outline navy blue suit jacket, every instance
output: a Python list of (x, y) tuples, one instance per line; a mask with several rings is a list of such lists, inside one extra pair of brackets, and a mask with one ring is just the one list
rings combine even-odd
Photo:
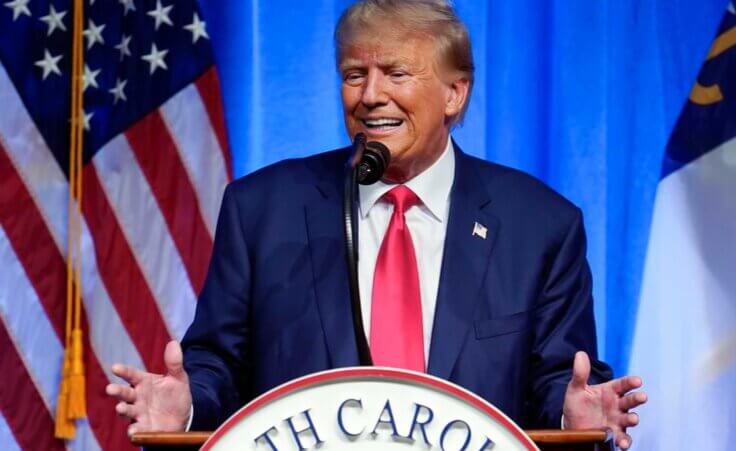
[[(597, 361), (591, 283), (582, 218), (579, 209), (532, 177), (511, 169), (477, 159), (456, 150), (456, 167), (427, 372), (465, 387), (494, 404), (523, 427), (559, 427), (565, 389), (570, 377), (574, 352), (583, 349), (593, 358), (592, 384), (610, 378), (610, 369)], [(227, 187), (217, 226), (212, 259), (193, 323), (184, 338), (185, 366), (190, 377), (194, 406), (193, 430), (212, 430), (248, 401), (274, 386), (316, 371), (359, 364), (352, 322), (342, 231), (342, 173), (348, 154), (344, 149), (306, 158), (280, 162), (236, 181)], [(486, 240), (472, 234), (475, 222), (488, 228)]]

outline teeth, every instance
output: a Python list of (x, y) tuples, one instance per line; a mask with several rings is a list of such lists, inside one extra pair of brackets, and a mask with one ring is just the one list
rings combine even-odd
[(363, 122), (370, 127), (389, 126), (396, 126), (401, 125), (402, 121), (398, 119), (381, 118), (379, 119), (367, 119)]

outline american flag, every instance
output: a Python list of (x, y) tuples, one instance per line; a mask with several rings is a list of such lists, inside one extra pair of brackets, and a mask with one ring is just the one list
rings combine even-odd
[(128, 449), (125, 423), (114, 414), (114, 401), (104, 395), (105, 384), (115, 379), (109, 368), (118, 361), (159, 372), (163, 371), (162, 353), (167, 340), (181, 338), (190, 323), (209, 260), (217, 214), (225, 185), (232, 178), (219, 89), (206, 22), (194, 0), (84, 0), (84, 155), (81, 246), (83, 319), (88, 420), (78, 420), (76, 438), (66, 443), (52, 437), (65, 337), (67, 222), (69, 160), (72, 0), (0, 0), (0, 449)]

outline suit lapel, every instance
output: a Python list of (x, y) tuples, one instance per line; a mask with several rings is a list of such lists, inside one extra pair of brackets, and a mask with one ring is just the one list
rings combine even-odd
[[(316, 187), (319, 192), (318, 199), (304, 207), (313, 274), (316, 299), (332, 367), (357, 366), (359, 362), (353, 329), (351, 307), (348, 282), (348, 275), (343, 241), (341, 196), (336, 184), (321, 182)], [(336, 178), (331, 174), (322, 174), (324, 178)]]
[[(490, 203), (490, 196), (468, 157), (462, 153), (457, 146), (455, 176), (451, 195), (450, 208), (431, 343), (428, 369), (429, 373), (448, 380), (461, 349), (472, 327), (474, 311), (487, 270), (494, 242), (500, 226), (499, 220), (484, 208)], [(483, 228), (487, 229), (483, 238)]]

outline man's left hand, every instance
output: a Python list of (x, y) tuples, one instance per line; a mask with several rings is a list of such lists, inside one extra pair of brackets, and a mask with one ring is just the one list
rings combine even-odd
[(576, 353), (573, 366), (573, 374), (565, 395), (563, 408), (564, 428), (569, 429), (608, 428), (613, 431), (615, 444), (623, 450), (628, 450), (633, 440), (626, 432), (626, 428), (636, 426), (639, 421), (638, 414), (628, 411), (647, 402), (647, 395), (640, 391), (629, 393), (642, 386), (642, 379), (636, 376), (626, 376), (596, 385), (587, 385), (591, 369), (589, 357), (585, 352), (580, 351)]

